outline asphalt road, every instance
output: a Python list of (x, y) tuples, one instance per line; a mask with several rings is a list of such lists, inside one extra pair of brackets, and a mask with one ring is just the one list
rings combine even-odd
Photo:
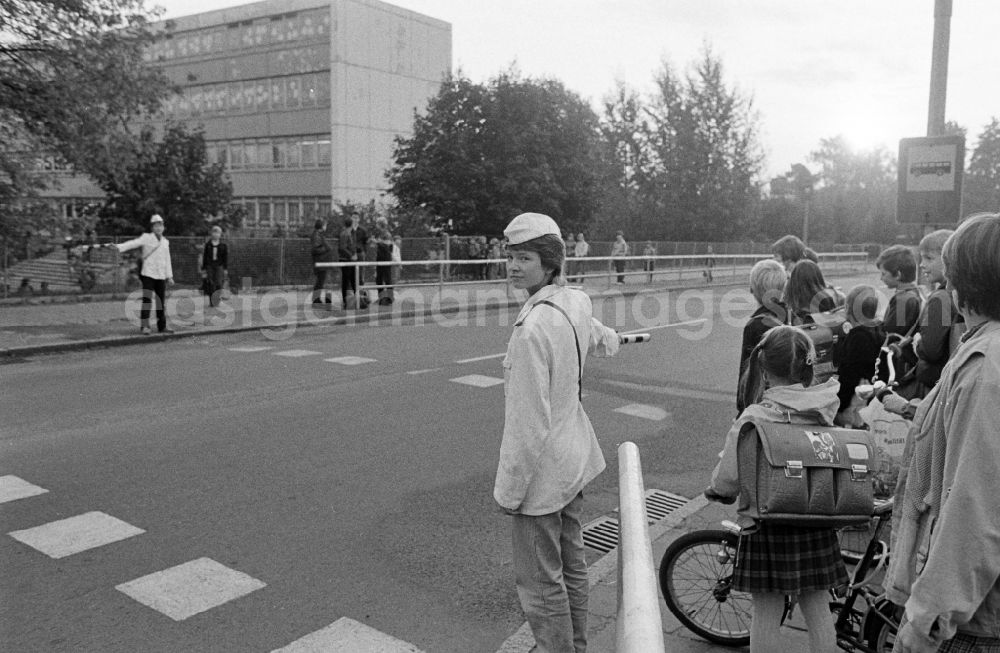
[[(378, 327), (301, 328), (276, 340), (257, 331), (46, 357), (0, 366), (0, 477), (14, 476), (49, 492), (0, 504), (1, 624), (4, 651), (272, 651), (346, 617), (435, 653), (492, 653), (522, 622), (512, 578), (507, 519), (494, 508), (491, 493), (503, 418), (503, 386), (478, 387), (453, 381), (471, 375), (502, 379), (501, 357), (515, 316), (496, 311)], [(608, 461), (608, 470), (587, 490), (588, 521), (617, 507), (617, 444), (631, 439), (641, 450), (646, 486), (693, 497), (703, 488), (735, 409), (735, 374), (742, 323), (751, 310), (745, 299), (716, 293), (664, 294), (595, 302), (595, 314), (620, 330), (650, 329), (654, 342), (625, 347), (616, 358), (589, 360), (584, 380), (585, 402)], [(115, 587), (204, 557), (258, 582), (250, 592), (176, 621)], [(97, 510), (144, 532), (55, 559), (10, 535)], [(634, 404), (645, 416), (616, 412)]]

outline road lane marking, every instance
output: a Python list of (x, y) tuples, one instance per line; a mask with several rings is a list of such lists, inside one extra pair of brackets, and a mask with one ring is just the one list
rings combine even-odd
[(305, 636), (280, 649), (274, 649), (272, 653), (423, 653), (417, 647), (347, 617), (342, 617), (329, 626)]
[(498, 358), (505, 356), (506, 352), (503, 353), (495, 354), (465, 359), (455, 361), (456, 364), (463, 364), (487, 360)]
[(240, 347), (230, 347), (228, 351), (249, 353), (266, 351), (274, 348), (270, 346), (242, 346)]
[(341, 357), (323, 359), (327, 362), (337, 363), (342, 365), (346, 365), (350, 366), (376, 362), (376, 359), (354, 356), (344, 356)]
[(116, 588), (136, 601), (162, 613), (176, 621), (180, 621), (265, 587), (265, 583), (248, 575), (225, 566), (209, 558), (201, 558), (120, 584)]
[(14, 475), (5, 475), (0, 478), (0, 503), (4, 503), (24, 498), (40, 495), (48, 492), (48, 490), (30, 483)]
[(425, 369), (409, 371), (406, 373), (409, 375), (417, 375), (429, 373), (439, 371), (444, 368), (428, 368), (430, 369)]
[(454, 378), (449, 380), (452, 382), (483, 388), (491, 387), (496, 385), (503, 384), (503, 379), (482, 375), (475, 374)]
[(305, 357), (323, 354), (320, 351), (297, 349), (273, 352), (273, 355), (296, 358), (297, 357)]
[(11, 537), (55, 559), (61, 558), (138, 535), (146, 531), (99, 511), (93, 511), (28, 529), (10, 532)]
[(616, 412), (653, 421), (663, 421), (671, 414), (659, 407), (644, 404), (634, 403), (613, 410)]

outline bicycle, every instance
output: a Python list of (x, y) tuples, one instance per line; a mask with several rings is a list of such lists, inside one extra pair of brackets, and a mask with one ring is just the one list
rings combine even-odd
[[(742, 528), (726, 519), (720, 529), (705, 529), (682, 535), (666, 549), (659, 567), (659, 583), (668, 608), (688, 629), (711, 642), (727, 646), (746, 646), (750, 641), (751, 596), (732, 589), (733, 574)], [(888, 546), (879, 537), (891, 519), (892, 499), (876, 504), (873, 534), (853, 571), (844, 598), (832, 597), (830, 608), (837, 616), (835, 623), (838, 647), (848, 652), (887, 653), (891, 651), (899, 625), (900, 609), (885, 599), (874, 579), (888, 559)], [(795, 604), (788, 598), (782, 624), (790, 615)]]

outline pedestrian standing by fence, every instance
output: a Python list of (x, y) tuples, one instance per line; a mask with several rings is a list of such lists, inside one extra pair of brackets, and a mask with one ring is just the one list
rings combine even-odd
[[(392, 265), (393, 237), (389, 230), (387, 218), (379, 217), (376, 221), (376, 225), (373, 239), (376, 249), (376, 261), (386, 263), (376, 267), (376, 276), (375, 280), (376, 286), (392, 286)], [(393, 303), (393, 291), (392, 287), (378, 288), (378, 304), (383, 305), (389, 305)]]
[(590, 246), (587, 242), (583, 233), (578, 233), (576, 237), (575, 250), (574, 255), (577, 260), (574, 263), (575, 273), (577, 274), (576, 281), (580, 283), (585, 283), (585, 279), (583, 276), (586, 272), (586, 266), (584, 261), (579, 260), (589, 256)]
[[(354, 218), (349, 215), (344, 218), (344, 228), (340, 233), (338, 239), (338, 256), (340, 262), (350, 262), (359, 260), (356, 246), (354, 226)], [(341, 287), (343, 307), (347, 309), (356, 307), (357, 280), (358, 268), (354, 266), (342, 266), (341, 271)]]
[(141, 334), (150, 335), (149, 318), (154, 302), (158, 333), (173, 333), (172, 329), (168, 328), (165, 307), (165, 298), (166, 286), (174, 284), (168, 240), (163, 235), (165, 228), (163, 218), (155, 213), (150, 219), (151, 231), (143, 234), (137, 238), (123, 243), (110, 245), (120, 253), (136, 249), (141, 249), (141, 258), (140, 279), (142, 287), (142, 301), (140, 313), (140, 322)]
[(566, 256), (558, 225), (548, 216), (528, 212), (513, 219), (504, 232), (509, 241), (508, 272), (515, 289), (527, 289), (530, 296), (518, 316), (503, 363), (505, 380), (505, 421), (493, 497), (506, 514), (512, 515), (513, 564), (520, 601), (540, 653), (583, 653), (586, 648), (588, 589), (587, 568), (582, 537), (582, 489), (606, 467), (601, 449), (581, 401), (582, 372), (587, 354), (614, 355), (620, 345), (617, 333), (593, 318), (590, 298), (581, 291), (565, 287), (562, 274)]
[[(616, 233), (616, 239), (612, 246), (611, 257), (623, 257), (629, 255), (629, 247), (621, 230)], [(624, 273), (626, 261), (619, 259), (614, 259), (614, 265), (615, 269), (618, 274), (616, 283), (625, 284), (625, 279)]]
[(326, 288), (326, 282), (329, 269), (324, 267), (316, 267), (315, 263), (324, 263), (333, 261), (333, 254), (332, 249), (325, 237), (326, 223), (321, 219), (317, 219), (314, 224), (314, 230), (310, 238), (311, 254), (314, 266), (315, 281), (311, 298), (313, 304), (321, 304), (324, 300), (324, 294), (326, 304), (332, 304), (332, 299), (330, 293)]
[(647, 241), (642, 255), (649, 257), (644, 262), (644, 269), (648, 274), (648, 282), (652, 284), (655, 268), (655, 260), (654, 258), (657, 254), (657, 250), (653, 242), (654, 241)]
[(208, 297), (210, 306), (215, 306), (220, 302), (222, 292), (228, 273), (228, 245), (222, 241), (222, 228), (216, 225), (211, 228), (209, 240), (205, 244), (202, 258), (201, 269), (203, 281), (203, 290)]

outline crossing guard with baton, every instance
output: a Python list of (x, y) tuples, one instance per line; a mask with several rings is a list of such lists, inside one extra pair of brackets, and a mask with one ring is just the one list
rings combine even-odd
[(528, 212), (515, 217), (503, 232), (509, 242), (507, 272), (514, 287), (530, 293), (516, 320), (503, 363), (505, 391), (505, 421), (493, 496), (504, 513), (512, 516), (513, 563), (520, 603), (541, 651), (583, 650), (586, 646), (588, 584), (581, 520), (584, 487), (606, 467), (594, 430), (582, 404), (582, 373), (588, 355), (613, 356), (623, 343), (648, 341), (648, 334), (621, 335), (594, 318), (591, 300), (584, 292), (564, 285), (565, 248), (559, 227), (548, 215)]

